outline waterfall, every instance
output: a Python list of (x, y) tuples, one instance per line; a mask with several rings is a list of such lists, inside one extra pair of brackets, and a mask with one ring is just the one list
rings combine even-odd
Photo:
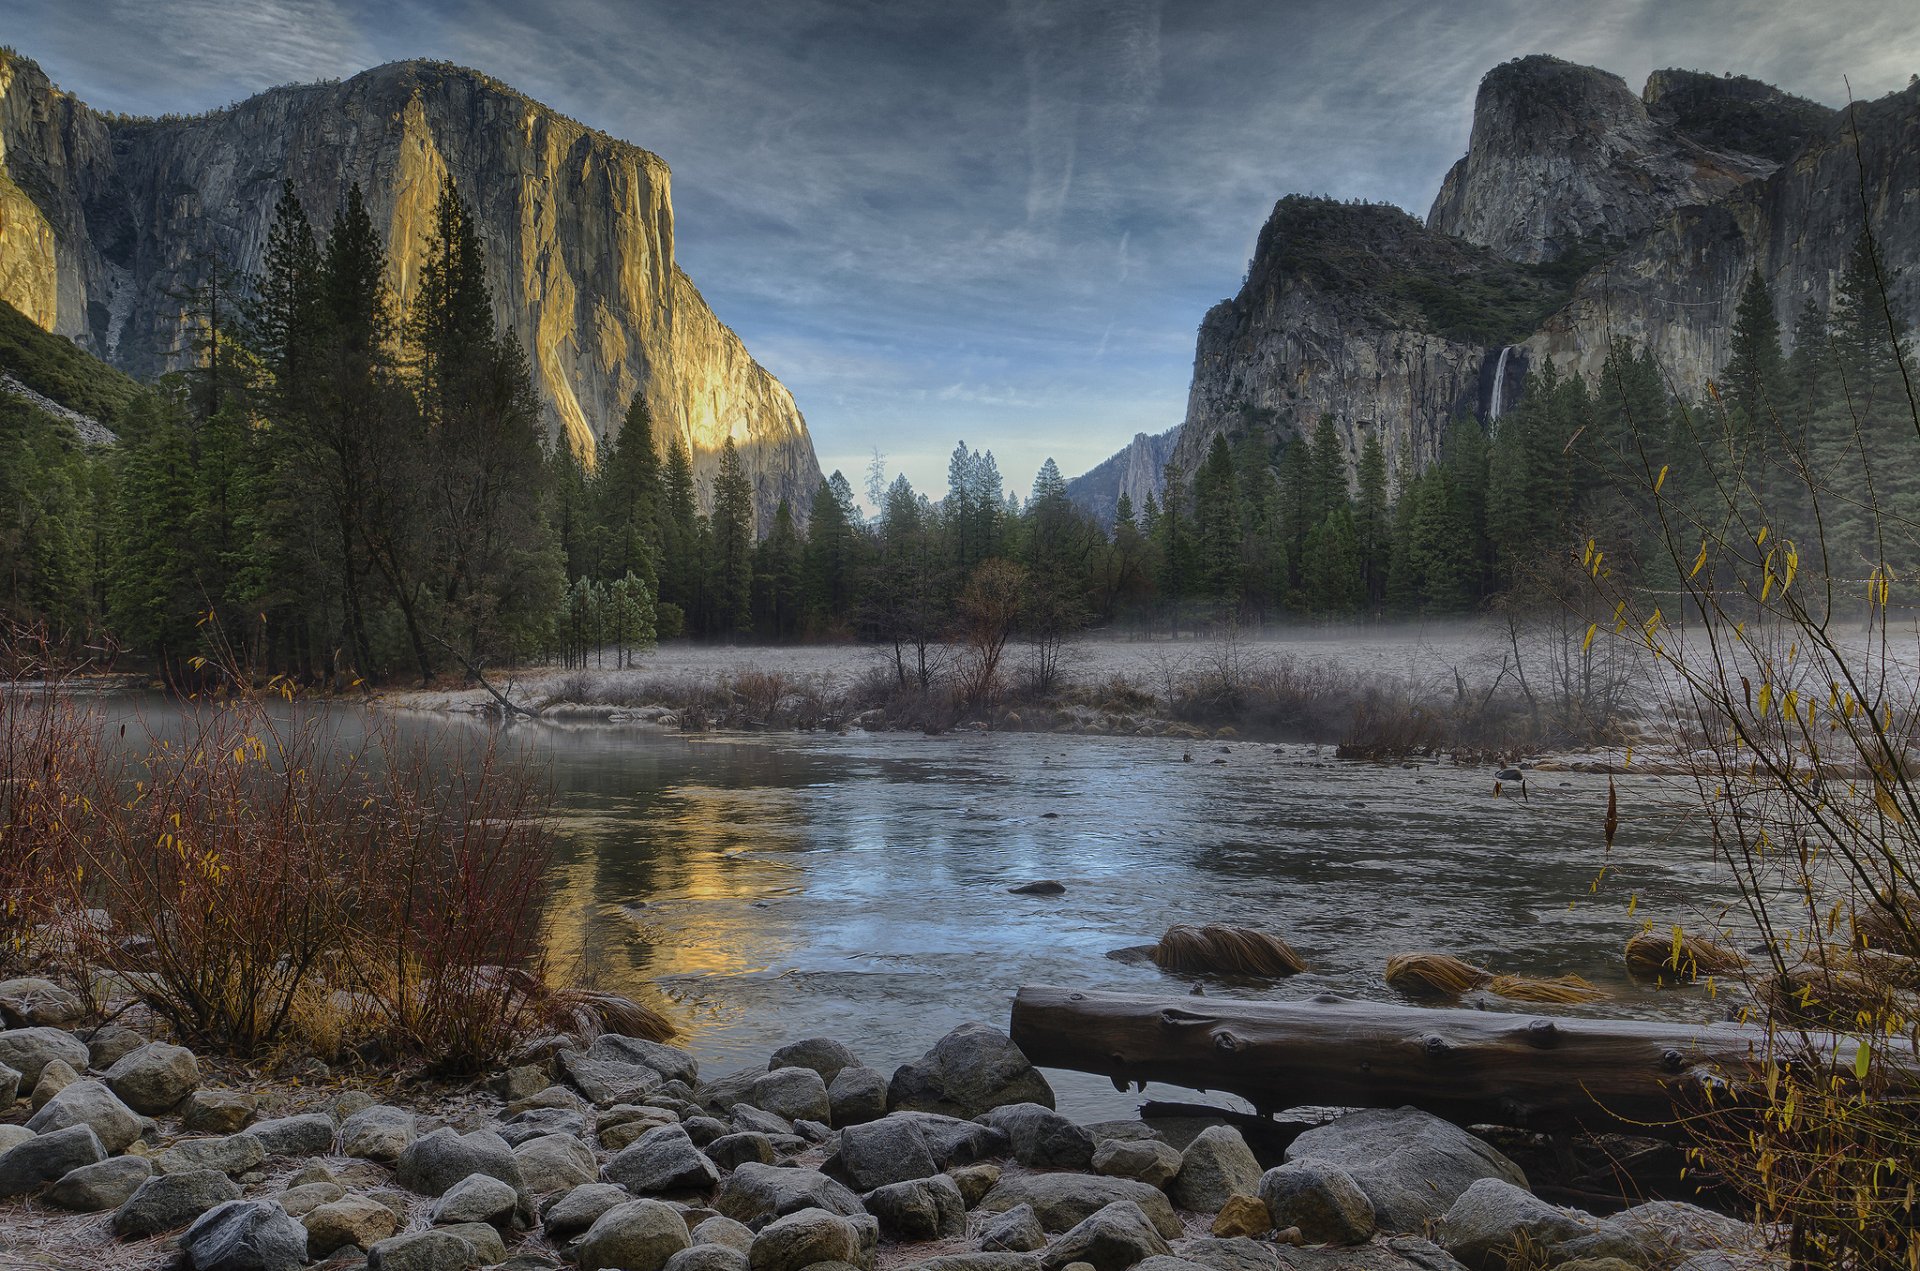
[(1509, 357), (1512, 350), (1510, 346), (1503, 346), (1497, 361), (1492, 384), (1487, 416), (1489, 423), (1497, 421), (1501, 414), (1505, 375)]

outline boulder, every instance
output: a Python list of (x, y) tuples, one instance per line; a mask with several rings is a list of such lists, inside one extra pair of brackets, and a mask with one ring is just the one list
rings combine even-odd
[(307, 1230), (272, 1200), (235, 1200), (221, 1204), (197, 1218), (181, 1240), (192, 1271), (296, 1271), (308, 1260)]
[(46, 1064), (57, 1058), (79, 1073), (89, 1067), (90, 1057), (87, 1047), (71, 1034), (56, 1028), (39, 1026), (0, 1031), (0, 1065), (20, 1073), (19, 1087), (30, 1091), (38, 1081)]
[(737, 1132), (758, 1132), (773, 1136), (788, 1136), (794, 1134), (794, 1127), (791, 1121), (776, 1114), (746, 1103), (740, 1103), (733, 1107), (730, 1117), (731, 1128)]
[(510, 1067), (492, 1082), (494, 1091), (509, 1105), (528, 1098), (552, 1086), (551, 1074), (545, 1066), (529, 1064)]
[(1536, 1262), (1543, 1252), (1557, 1250), (1569, 1242), (1594, 1233), (1600, 1225), (1593, 1217), (1550, 1205), (1531, 1192), (1500, 1179), (1486, 1178), (1475, 1181), (1448, 1207), (1440, 1225), (1439, 1243), (1449, 1254), (1473, 1271), (1505, 1271), (1507, 1265)]
[(78, 1167), (63, 1175), (48, 1192), (48, 1201), (65, 1208), (81, 1212), (95, 1212), (118, 1209), (153, 1172), (152, 1165), (143, 1157), (121, 1156)]
[(143, 1127), (140, 1117), (123, 1103), (100, 1081), (89, 1079), (73, 1082), (48, 1100), (26, 1123), (26, 1128), (39, 1135), (84, 1124), (94, 1130), (107, 1154), (116, 1155), (126, 1150), (141, 1134)]
[(460, 1223), (434, 1228), (465, 1241), (473, 1250), (472, 1261), (492, 1268), (506, 1259), (505, 1243), (499, 1231), (491, 1225), (480, 1223)]
[(859, 1058), (847, 1047), (838, 1041), (825, 1038), (812, 1038), (791, 1043), (775, 1051), (766, 1068), (770, 1072), (785, 1068), (805, 1068), (816, 1072), (825, 1083), (832, 1083), (842, 1070), (860, 1068)]
[(30, 1137), (0, 1153), (0, 1199), (23, 1194), (62, 1178), (74, 1170), (106, 1160), (107, 1154), (97, 1134), (89, 1126), (81, 1125)]
[(854, 1187), (864, 1192), (892, 1183), (927, 1177), (940, 1169), (921, 1126), (904, 1116), (888, 1116), (880, 1120), (844, 1128), (831, 1167)]
[(1013, 1157), (1019, 1164), (1031, 1167), (1085, 1170), (1091, 1166), (1095, 1147), (1093, 1135), (1049, 1107), (1034, 1103), (1016, 1103), (998, 1107), (976, 1118), (982, 1123), (1007, 1135)]
[(463, 1135), (445, 1126), (413, 1141), (401, 1154), (395, 1168), (395, 1183), (407, 1190), (427, 1196), (440, 1196), (474, 1173), (484, 1174), (506, 1183), (517, 1191), (524, 1187), (524, 1178), (509, 1146), (496, 1134), (482, 1129)]
[(713, 1207), (722, 1215), (750, 1225), (808, 1208), (818, 1208), (850, 1217), (865, 1212), (858, 1197), (841, 1184), (814, 1170), (746, 1162), (736, 1168), (723, 1185)]
[(104, 1072), (125, 1055), (148, 1043), (147, 1038), (131, 1029), (115, 1025), (108, 1025), (94, 1032), (86, 1041), (89, 1057), (88, 1067), (96, 1071)]
[(887, 1111), (888, 1083), (886, 1076), (877, 1070), (865, 1067), (849, 1066), (841, 1069), (829, 1079), (828, 1093), (832, 1124), (841, 1127), (872, 1121), (884, 1116)]
[(871, 1266), (871, 1242), (864, 1241), (861, 1228), (851, 1218), (822, 1209), (808, 1208), (780, 1217), (759, 1230), (748, 1253), (752, 1271), (798, 1271), (821, 1262), (837, 1262), (855, 1266)]
[(937, 1256), (914, 1264), (913, 1271), (1042, 1271), (1041, 1257), (1035, 1253), (979, 1252)]
[(1159, 1232), (1168, 1239), (1178, 1238), (1184, 1231), (1164, 1192), (1134, 1180), (1070, 1173), (1004, 1176), (983, 1199), (978, 1208), (987, 1213), (1003, 1212), (1023, 1204), (1030, 1205), (1046, 1231), (1065, 1232), (1104, 1207), (1119, 1201), (1129, 1201), (1145, 1213)]
[(735, 1104), (746, 1102), (753, 1083), (768, 1071), (763, 1068), (743, 1068), (727, 1074), (697, 1088), (695, 1101), (703, 1106), (724, 1116), (730, 1113)]
[(1000, 1180), (1002, 1172), (999, 1166), (989, 1162), (952, 1167), (945, 1171), (956, 1182), (969, 1209), (979, 1205), (982, 1200)]
[(1214, 1271), (1282, 1271), (1283, 1264), (1276, 1245), (1259, 1240), (1242, 1238), (1202, 1238), (1173, 1242), (1174, 1256)]
[[(348, 1194), (305, 1210), (299, 1217), (308, 1234), (308, 1250), (311, 1257), (320, 1258), (349, 1245), (362, 1249), (370, 1249), (379, 1242), (393, 1235), (400, 1219), (386, 1206), (366, 1196), (355, 1194)], [(284, 1209), (285, 1195), (280, 1198)]]
[(536, 1195), (543, 1195), (593, 1183), (597, 1176), (597, 1163), (593, 1152), (578, 1139), (566, 1134), (548, 1134), (524, 1141), (513, 1147), (513, 1155), (520, 1168), (526, 1189)]
[(564, 1079), (596, 1106), (605, 1107), (623, 1103), (637, 1103), (661, 1087), (663, 1079), (657, 1071), (646, 1065), (621, 1059), (595, 1058), (577, 1051), (561, 1051), (556, 1057), (556, 1065)]
[(16, 1069), (0, 1064), (0, 1110), (10, 1109), (17, 1100), (21, 1089), (21, 1075)]
[(0, 1123), (0, 1155), (13, 1147), (37, 1137), (22, 1125)]
[(254, 1116), (258, 1103), (256, 1096), (233, 1091), (200, 1089), (189, 1094), (181, 1111), (182, 1129), (193, 1132), (220, 1134), (230, 1134), (243, 1129)]
[(1229, 1126), (1215, 1125), (1202, 1130), (1183, 1152), (1180, 1171), (1168, 1189), (1176, 1205), (1200, 1213), (1216, 1214), (1232, 1195), (1253, 1195), (1259, 1187), (1261, 1176), (1260, 1165), (1238, 1130)]
[(397, 1107), (375, 1104), (349, 1114), (340, 1126), (340, 1151), (344, 1155), (386, 1164), (395, 1163), (417, 1136), (417, 1120), (413, 1113)]
[(1030, 1102), (1052, 1108), (1056, 1102), (1052, 1088), (1005, 1033), (979, 1022), (960, 1025), (938, 1041), (920, 1060), (897, 1069), (889, 1086), (889, 1109), (915, 1110), (972, 1118), (1001, 1105)]
[(329, 1154), (333, 1149), (336, 1127), (331, 1117), (319, 1112), (255, 1122), (248, 1130), (270, 1157), (297, 1157)]
[(471, 1243), (449, 1230), (438, 1229), (397, 1235), (381, 1241), (368, 1248), (367, 1271), (465, 1271), (479, 1264), (478, 1252)]
[(1170, 1247), (1154, 1221), (1134, 1202), (1122, 1200), (1103, 1206), (1050, 1244), (1042, 1256), (1047, 1269), (1061, 1268), (1075, 1262), (1088, 1264), (1098, 1271), (1123, 1271), (1150, 1257), (1170, 1254)]
[(753, 1106), (789, 1120), (803, 1119), (827, 1122), (831, 1115), (831, 1107), (826, 1084), (819, 1073), (810, 1068), (788, 1067), (769, 1071), (753, 1083), (746, 1101)]
[(40, 1078), (29, 1093), (30, 1108), (36, 1112), (62, 1090), (80, 1080), (80, 1075), (66, 1062), (57, 1059), (48, 1062), (42, 1070)]
[(577, 1187), (554, 1199), (542, 1212), (543, 1229), (548, 1238), (556, 1243), (563, 1243), (571, 1237), (587, 1230), (598, 1218), (609, 1210), (632, 1199), (625, 1189), (616, 1185), (590, 1182)]
[(680, 1124), (672, 1124), (651, 1129), (608, 1161), (601, 1169), (602, 1180), (620, 1184), (636, 1195), (678, 1192), (706, 1192), (719, 1183), (720, 1175), (713, 1162), (696, 1147)]
[(1380, 1230), (1390, 1233), (1418, 1232), (1442, 1216), (1476, 1180), (1493, 1177), (1525, 1189), (1528, 1180), (1518, 1166), (1488, 1145), (1449, 1122), (1412, 1108), (1367, 1110), (1351, 1113), (1301, 1134), (1285, 1151), (1286, 1161), (1317, 1159), (1344, 1169), (1372, 1202)]
[(430, 1210), (430, 1221), (435, 1225), (474, 1223), (502, 1224), (511, 1221), (518, 1206), (519, 1196), (515, 1188), (490, 1175), (477, 1173), (468, 1176), (444, 1192)]
[(701, 1222), (692, 1229), (692, 1238), (695, 1245), (712, 1243), (725, 1245), (744, 1253), (750, 1250), (754, 1235), (753, 1230), (739, 1221), (715, 1214)]
[(731, 1126), (726, 1122), (713, 1117), (702, 1115), (688, 1118), (681, 1123), (696, 1145), (704, 1146), (733, 1131)]
[(982, 1251), (1024, 1253), (1040, 1251), (1046, 1244), (1046, 1234), (1031, 1206), (1023, 1204), (1006, 1211), (989, 1221), (979, 1237)]
[(199, 1086), (200, 1076), (197, 1061), (190, 1049), (153, 1041), (125, 1055), (105, 1071), (104, 1082), (127, 1106), (142, 1114), (157, 1116), (171, 1111)]
[(730, 1169), (746, 1161), (754, 1161), (766, 1164), (773, 1164), (776, 1158), (772, 1141), (767, 1135), (756, 1132), (731, 1133), (714, 1140), (702, 1150), (721, 1169)]
[(957, 1184), (943, 1173), (926, 1178), (889, 1184), (869, 1192), (862, 1198), (866, 1209), (878, 1222), (881, 1233), (891, 1239), (903, 1241), (925, 1241), (966, 1234), (966, 1204)]
[(714, 1243), (697, 1243), (674, 1254), (665, 1265), (664, 1271), (749, 1271), (751, 1262), (747, 1253), (727, 1245)]
[(1133, 1179), (1162, 1189), (1179, 1174), (1183, 1161), (1182, 1154), (1167, 1143), (1154, 1139), (1105, 1139), (1099, 1141), (1091, 1160), (1092, 1170), (1102, 1175)]
[(259, 1143), (251, 1134), (242, 1133), (223, 1137), (190, 1138), (181, 1140), (155, 1158), (154, 1164), (159, 1173), (168, 1174), (205, 1169), (213, 1169), (230, 1176), (242, 1174), (259, 1166), (266, 1157)]
[(60, 1028), (69, 1026), (83, 1019), (89, 1012), (89, 1004), (78, 995), (46, 979), (29, 977), (0, 981), (0, 1020), (10, 1027), (19, 1028), (42, 1026)]
[(1266, 1172), (1258, 1181), (1258, 1192), (1273, 1228), (1297, 1228), (1308, 1243), (1350, 1245), (1362, 1244), (1373, 1235), (1376, 1225), (1372, 1203), (1349, 1174), (1340, 1167), (1316, 1160), (1289, 1162)]
[[(558, 1108), (533, 1108), (514, 1116), (498, 1128), (498, 1133), (512, 1147), (537, 1137), (550, 1134), (561, 1134), (584, 1139), (589, 1129), (586, 1117), (580, 1112)], [(634, 1138), (645, 1129), (651, 1126), (643, 1126), (635, 1131)]]
[(610, 1151), (621, 1151), (649, 1131), (663, 1126), (679, 1124), (678, 1119), (670, 1110), (648, 1106), (617, 1105), (613, 1108), (603, 1111), (596, 1119), (596, 1134), (604, 1148)]
[(112, 1221), (113, 1231), (124, 1238), (136, 1238), (155, 1234), (183, 1226), (219, 1205), (239, 1199), (239, 1189), (225, 1174), (212, 1170), (200, 1170), (167, 1175), (154, 1175), (141, 1184), (115, 1212)]
[(1617, 1257), (1638, 1266), (1668, 1271), (1694, 1255), (1719, 1250), (1751, 1250), (1764, 1243), (1764, 1236), (1749, 1224), (1691, 1204), (1669, 1201), (1656, 1201), (1636, 1205), (1599, 1221), (1598, 1229), (1589, 1236), (1569, 1241), (1563, 1248), (1569, 1258)]
[[(1442, 1249), (1425, 1238), (1413, 1236), (1380, 1237), (1359, 1246), (1290, 1246), (1283, 1244), (1271, 1246), (1281, 1271), (1464, 1271), (1460, 1264)], [(1210, 1264), (1211, 1271), (1224, 1271)]]
[(1221, 1209), (1210, 1226), (1210, 1234), (1216, 1237), (1229, 1238), (1241, 1237), (1254, 1238), (1263, 1237), (1275, 1228), (1268, 1205), (1259, 1198), (1235, 1194)]
[(321, 1206), (341, 1200), (348, 1193), (336, 1183), (329, 1181), (313, 1181), (295, 1184), (279, 1194), (277, 1198), (283, 1207), (293, 1216), (300, 1218)]
[(592, 1059), (642, 1066), (651, 1069), (661, 1077), (662, 1083), (679, 1082), (691, 1088), (698, 1082), (698, 1062), (691, 1053), (680, 1048), (644, 1039), (604, 1034), (594, 1039), (587, 1052)]
[(670, 1257), (689, 1246), (690, 1237), (684, 1220), (672, 1206), (658, 1200), (631, 1200), (608, 1209), (596, 1219), (576, 1246), (579, 1271), (599, 1271), (603, 1268), (618, 1268), (622, 1271), (661, 1271)]

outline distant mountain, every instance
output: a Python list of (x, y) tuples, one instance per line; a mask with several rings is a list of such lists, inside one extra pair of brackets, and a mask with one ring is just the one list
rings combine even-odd
[(1068, 481), (1067, 492), (1072, 501), (1109, 529), (1113, 524), (1120, 495), (1129, 496), (1137, 516), (1141, 512), (1149, 493), (1158, 499), (1163, 489), (1165, 465), (1173, 453), (1179, 430), (1177, 426), (1156, 436), (1138, 432), (1126, 448), (1087, 472)]

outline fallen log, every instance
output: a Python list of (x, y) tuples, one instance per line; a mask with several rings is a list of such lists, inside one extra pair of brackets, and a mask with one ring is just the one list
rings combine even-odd
[[(1294, 1106), (1393, 1107), (1411, 1105), (1463, 1125), (1490, 1124), (1537, 1131), (1674, 1133), (1676, 1117), (1701, 1106), (1704, 1086), (1721, 1094), (1758, 1072), (1768, 1053), (1764, 1029), (1734, 1024), (1695, 1025), (1612, 1019), (1589, 1019), (1354, 1001), (1330, 993), (1292, 1002), (1240, 1001), (1207, 997), (1170, 998), (1025, 986), (1013, 1000), (1010, 1036), (1035, 1065), (1107, 1075), (1119, 1086), (1150, 1081), (1241, 1095), (1263, 1115)], [(1840, 1064), (1851, 1067), (1851, 1043), (1838, 1041)]]

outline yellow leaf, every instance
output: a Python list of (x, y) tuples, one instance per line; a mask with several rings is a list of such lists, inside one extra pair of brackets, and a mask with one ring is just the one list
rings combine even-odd
[(1590, 624), (1583, 641), (1582, 650), (1583, 655), (1588, 651), (1595, 638), (1597, 630), (1597, 624)]
[(1700, 572), (1706, 562), (1708, 554), (1707, 543), (1703, 540), (1696, 560), (1688, 576), (1690, 580)]
[(1656, 479), (1654, 487), (1654, 493), (1659, 493), (1669, 472), (1669, 466), (1664, 464)]
[(1857, 1079), (1864, 1080), (1870, 1068), (1871, 1060), (1871, 1043), (1863, 1039), (1858, 1046), (1854, 1060), (1854, 1072)]

